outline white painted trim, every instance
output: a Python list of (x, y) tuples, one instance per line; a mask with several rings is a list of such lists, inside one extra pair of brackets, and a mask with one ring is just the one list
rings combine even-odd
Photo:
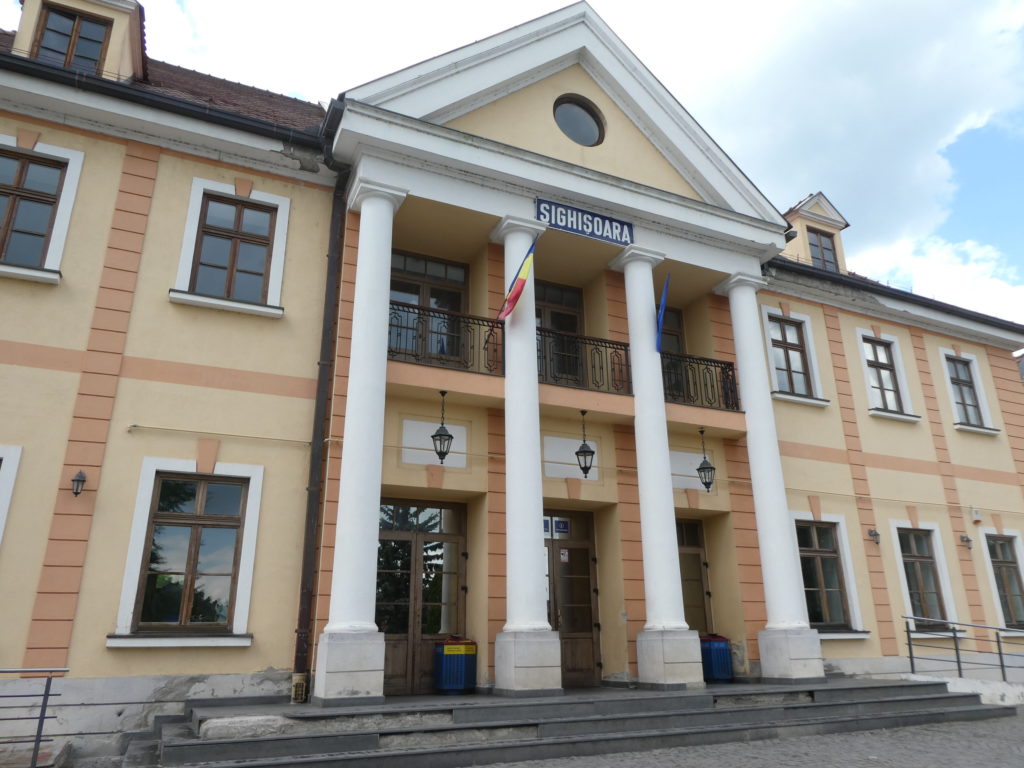
[(823, 631), (819, 629), (818, 632), (820, 641), (835, 640), (866, 640), (871, 638), (872, 633), (868, 632), (833, 632)]
[(16, 148), (29, 157), (34, 153), (64, 159), (67, 164), (55, 214), (47, 250), (42, 269), (50, 273), (56, 273), (56, 280), (39, 277), (34, 278), (5, 271), (7, 275), (42, 282), (59, 282), (60, 278), (59, 272), (67, 239), (70, 220), (80, 180), (84, 158), (84, 152), (44, 143), (37, 143), (32, 151), (18, 149), (16, 137), (8, 135), (0, 135), (0, 145)]
[(129, 637), (117, 636), (107, 636), (106, 641), (106, 647), (111, 648), (201, 647), (248, 647), (252, 645), (253, 639), (251, 635), (236, 636), (199, 636), (193, 635), (178, 637), (149, 637), (138, 635)]
[[(177, 271), (173, 291), (190, 295), (189, 288), (203, 197), (207, 191), (236, 197), (234, 186), (226, 183), (194, 177), (192, 182)], [(277, 207), (274, 231), (270, 270), (267, 277), (267, 307), (284, 313), (280, 306), (282, 289), (290, 207), (290, 199), (282, 196), (255, 190), (250, 194), (249, 199)], [(265, 314), (254, 310), (239, 309), (239, 307), (256, 307), (260, 306), (222, 299), (213, 299), (213, 302), (224, 301), (226, 305), (182, 301), (172, 294), (171, 300), (201, 306), (212, 306), (218, 309), (231, 309), (252, 314)]]
[[(144, 638), (132, 634), (133, 617), (139, 586), (139, 577), (147, 546), (146, 535), (149, 528), (150, 516), (156, 473), (163, 472), (196, 473), (196, 460), (143, 457), (125, 564), (115, 635)], [(232, 631), (235, 636), (246, 635), (251, 597), (256, 543), (262, 490), (263, 466), (217, 462), (213, 476), (244, 477), (249, 479), (245, 518), (243, 525), (238, 577), (236, 585)], [(154, 641), (153, 645), (190, 645), (188, 637), (176, 638), (145, 638)], [(145, 643), (121, 642), (115, 637), (108, 640), (108, 647), (140, 646)], [(119, 641), (112, 644), (111, 639)]]
[[(956, 354), (955, 350), (939, 347), (940, 361), (948, 395), (951, 419), (956, 429), (963, 431), (970, 431), (982, 434), (991, 434), (999, 431), (994, 427), (988, 404), (985, 381), (981, 376), (977, 356), (969, 353)], [(947, 361), (948, 356), (969, 362), (975, 392), (977, 396), (979, 410), (983, 424), (979, 426), (959, 423), (954, 393), (950, 377)]]
[(810, 401), (811, 405), (829, 404), (828, 400), (821, 398), (822, 390), (814, 341), (814, 328), (811, 318), (804, 314), (792, 312), (785, 316), (781, 311), (766, 304), (761, 304), (762, 328), (767, 358), (767, 367), (772, 384), (778, 388), (779, 382), (775, 375), (775, 368), (773, 364), (772, 346), (769, 328), (769, 318), (774, 317), (799, 322), (802, 326), (811, 388), (810, 397), (773, 389), (772, 396), (781, 395), (780, 399), (796, 402)]
[[(899, 339), (889, 334), (881, 334), (877, 336), (870, 330), (858, 327), (856, 330), (858, 351), (865, 383), (867, 400), (869, 407), (869, 412), (873, 415), (901, 420), (913, 421), (921, 419), (915, 413), (915, 408), (911, 396), (911, 391), (907, 383), (906, 374)], [(905, 410), (901, 412), (886, 411), (870, 405), (871, 397), (871, 381), (869, 368), (864, 349), (864, 339), (872, 339), (882, 341), (889, 344), (895, 370), (896, 384), (901, 401)]]
[(815, 407), (824, 408), (830, 405), (832, 401), (814, 397), (807, 397), (784, 392), (772, 391), (770, 396), (775, 400), (790, 402)]
[[(908, 520), (889, 520), (889, 531), (896, 558), (898, 576), (905, 608), (905, 615), (913, 615), (904, 566), (902, 551), (899, 544), (898, 529), (903, 528), (918, 530), (926, 530), (932, 532), (932, 544), (942, 597), (946, 615), (945, 620), (957, 623), (958, 618), (951, 585), (940, 526), (936, 523), (920, 521), (916, 527)], [(911, 619), (911, 631), (915, 630), (915, 624)]]
[[(820, 516), (820, 522), (832, 523), (836, 524), (847, 604), (850, 614), (850, 621), (851, 629), (858, 632), (854, 637), (859, 638), (867, 636), (858, 633), (865, 631), (860, 606), (859, 595), (856, 582), (852, 556), (849, 543), (849, 533), (845, 516), (823, 512)], [(794, 521), (807, 521), (814, 522), (813, 514), (808, 511), (790, 511)], [(824, 639), (829, 636), (834, 640), (837, 633), (826, 632), (820, 635)]]
[(254, 315), (278, 319), (283, 317), (284, 312), (283, 307), (263, 305), (205, 296), (171, 289), (168, 293), (169, 299), (172, 303)]
[[(981, 540), (981, 547), (987, 567), (987, 574), (992, 598), (994, 602), (999, 626), (1006, 628), (1007, 624), (1006, 618), (1003, 612), (997, 584), (994, 574), (994, 570), (987, 542), (987, 535), (1012, 537), (1019, 572), (1024, 564), (1024, 542), (1022, 542), (1021, 532), (1016, 529), (1004, 529), (1001, 535), (994, 527), (988, 526), (978, 528)], [(1024, 636), (1024, 630), (1010, 629), (1005, 629), (1000, 633), (1020, 636)], [(1024, 580), (1024, 570), (1021, 574)]]
[(31, 268), (5, 264), (0, 264), (0, 277), (18, 279), (34, 282), (56, 285), (60, 283), (61, 279), (61, 273), (38, 268)]
[(0, 544), (2, 544), (5, 527), (13, 494), (14, 484), (20, 462), (22, 447), (13, 445), (0, 445)]

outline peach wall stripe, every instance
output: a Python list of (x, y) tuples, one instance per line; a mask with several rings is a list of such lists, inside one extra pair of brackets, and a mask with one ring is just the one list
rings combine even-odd
[[(46, 555), (39, 576), (34, 609), (22, 665), (26, 667), (66, 667), (95, 501), (95, 492), (101, 476), (111, 415), (123, 358), (124, 338), (128, 329), (132, 301), (148, 215), (115, 207), (108, 236), (108, 250), (94, 304), (88, 348), (80, 357), (79, 390), (68, 436), (57, 501), (50, 522)], [(126, 141), (120, 186), (133, 186), (151, 193), (160, 155), (159, 148)], [(70, 478), (81, 469), (87, 476), (86, 488), (78, 498), (70, 497)], [(51, 361), (66, 359), (67, 351), (34, 351), (39, 358)], [(103, 376), (110, 384), (94, 395)], [(124, 259), (121, 251), (133, 251), (136, 258)], [(20, 353), (31, 352), (22, 346)]]
[(488, 680), (493, 681), (495, 677), (494, 666), (496, 637), (505, 624), (507, 608), (507, 570), (505, 540), (506, 529), (505, 504), (506, 475), (505, 468), (505, 426), (503, 409), (492, 408), (487, 410), (488, 439), (487, 554), (487, 638)]
[(121, 376), (125, 378), (166, 383), (307, 399), (313, 399), (315, 395), (316, 379), (260, 372), (137, 357), (125, 356), (122, 360)]
[(637, 667), (636, 636), (643, 628), (646, 619), (640, 522), (640, 515), (635, 438), (632, 425), (614, 425), (614, 435), (617, 476), (617, 491), (620, 537), (622, 552), (623, 593), (626, 618), (627, 660), (630, 675), (635, 678), (638, 674)]

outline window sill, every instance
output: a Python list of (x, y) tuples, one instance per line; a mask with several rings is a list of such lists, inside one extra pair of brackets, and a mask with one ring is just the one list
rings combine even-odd
[(867, 631), (850, 630), (844, 631), (838, 631), (818, 630), (820, 640), (865, 640), (871, 638), (871, 633)]
[(1018, 628), (1002, 628), (997, 631), (1001, 637), (1012, 638), (1024, 638), (1024, 629)]
[(8, 264), (0, 264), (0, 277), (4, 277), (48, 284), (56, 285), (60, 283), (61, 279), (61, 275), (60, 271), (41, 268), (22, 267)]
[(284, 311), (282, 307), (250, 303), (205, 296), (171, 289), (169, 293), (169, 298), (172, 303), (194, 306), (273, 318), (283, 318)]
[(955, 423), (954, 428), (959, 431), (968, 432), (985, 435), (996, 435), (1000, 434), (1001, 430), (995, 428), (972, 425), (960, 423)]
[(205, 647), (248, 647), (252, 645), (253, 638), (251, 634), (238, 635), (179, 635), (157, 634), (151, 635), (138, 634), (134, 635), (108, 635), (106, 641), (106, 647), (110, 648)]
[(912, 423), (920, 422), (921, 417), (917, 415), (877, 409), (869, 409), (869, 416)]
[(823, 408), (830, 405), (830, 401), (824, 399), (806, 396), (801, 396), (779, 391), (773, 391), (771, 395), (773, 399), (778, 400)]

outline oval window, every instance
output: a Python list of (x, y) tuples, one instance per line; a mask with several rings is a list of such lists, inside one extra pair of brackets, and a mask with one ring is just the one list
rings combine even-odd
[(583, 146), (591, 147), (600, 144), (604, 138), (604, 131), (603, 122), (596, 107), (587, 100), (579, 96), (561, 96), (555, 103), (553, 112), (555, 121), (563, 133), (574, 142)]

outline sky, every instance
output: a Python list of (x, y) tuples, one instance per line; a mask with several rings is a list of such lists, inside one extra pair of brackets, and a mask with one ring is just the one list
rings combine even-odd
[[(591, 6), (782, 212), (812, 192), (823, 191), (851, 225), (842, 235), (850, 271), (923, 295), (1024, 324), (1024, 0), (675, 0), (590, 0)], [(560, 8), (562, 1), (410, 0), (146, 0), (147, 48), (150, 57), (312, 101), (326, 101), (350, 88)], [(14, 29), (20, 13), (19, 0), (0, 0), (0, 27)]]

